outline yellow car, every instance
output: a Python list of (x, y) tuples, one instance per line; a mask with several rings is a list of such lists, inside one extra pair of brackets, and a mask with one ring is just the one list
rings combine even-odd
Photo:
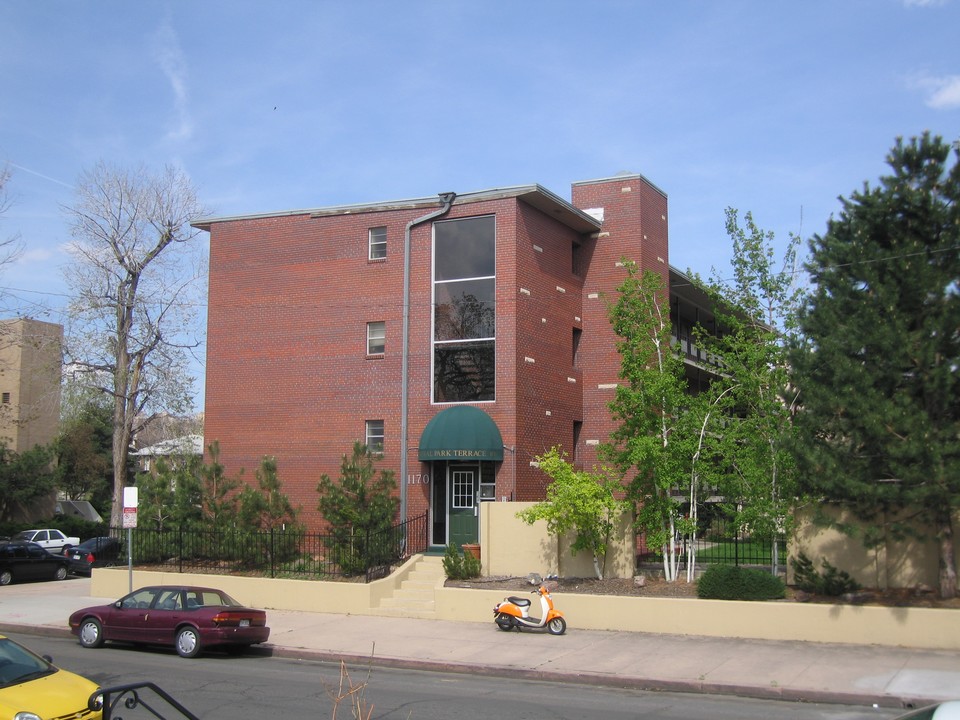
[(65, 718), (72, 720), (102, 720), (101, 708), (93, 709), (88, 707), (88, 699), (100, 689), (96, 684), (80, 676), (58, 668), (45, 659), (5, 636), (0, 635), (0, 718), (15, 720), (59, 720)]

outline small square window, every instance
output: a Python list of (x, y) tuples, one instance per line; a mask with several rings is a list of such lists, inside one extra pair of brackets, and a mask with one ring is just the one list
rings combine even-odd
[(385, 259), (387, 255), (387, 227), (377, 227), (369, 229), (368, 245), (369, 249), (368, 259), (375, 260)]
[(385, 351), (385, 321), (367, 323), (367, 355), (382, 355)]
[(384, 447), (384, 420), (368, 420), (366, 423), (366, 429), (365, 442), (369, 452), (382, 454)]

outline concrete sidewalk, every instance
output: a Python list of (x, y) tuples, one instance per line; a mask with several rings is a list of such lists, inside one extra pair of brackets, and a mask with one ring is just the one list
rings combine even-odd
[[(912, 707), (960, 697), (960, 657), (956, 652), (851, 645), (722, 639), (674, 635), (578, 630), (572, 626), (563, 637), (530, 631), (499, 632), (491, 617), (452, 622), (339, 614), (269, 610), (270, 648), (275, 656), (345, 662), (352, 666), (374, 665), (526, 678), (640, 689), (727, 694), (748, 697), (889, 707)], [(0, 589), (0, 631), (68, 635), (67, 617), (73, 610), (117, 599), (89, 597), (90, 580), (72, 577), (66, 581), (12, 585)]]

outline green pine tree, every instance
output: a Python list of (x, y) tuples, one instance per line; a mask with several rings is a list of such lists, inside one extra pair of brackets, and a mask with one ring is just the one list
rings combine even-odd
[(387, 470), (375, 471), (373, 455), (364, 443), (356, 442), (351, 456), (343, 456), (339, 480), (334, 480), (323, 473), (317, 487), (320, 496), (318, 508), (330, 526), (330, 534), (327, 546), (343, 573), (347, 575), (359, 574), (375, 566), (393, 560), (394, 549), (389, 541), (389, 531), (395, 520), (400, 501), (394, 495), (396, 484), (393, 471)]
[(872, 521), (875, 531), (866, 541), (878, 542), (885, 533), (903, 531), (921, 522), (935, 533), (939, 546), (941, 597), (956, 597), (957, 587), (953, 518), (960, 504), (960, 175), (959, 150), (928, 134), (905, 142), (900, 138), (887, 158), (892, 174), (842, 200), (841, 215), (829, 222), (826, 234), (811, 239), (808, 269), (815, 287), (800, 315), (800, 328), (806, 340), (791, 356), (802, 409), (797, 419), (806, 442), (800, 447), (803, 485), (811, 494), (849, 507), (862, 519)]

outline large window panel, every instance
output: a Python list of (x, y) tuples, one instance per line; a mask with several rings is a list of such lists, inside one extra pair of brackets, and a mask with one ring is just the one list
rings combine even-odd
[(468, 278), (491, 277), (495, 276), (495, 218), (490, 216), (435, 223), (435, 259), (434, 280), (438, 282)]
[(446, 402), (474, 402), (495, 400), (495, 353), (493, 341), (462, 343), (436, 343), (434, 350), (434, 401), (439, 403)]
[(491, 279), (455, 281), (436, 284), (434, 316), (435, 327), (434, 336), (437, 341), (468, 339), (493, 338), (495, 334), (495, 281)]
[(495, 401), (496, 267), (496, 225), (494, 216), (479, 217), (437, 222), (434, 226), (433, 400), (437, 403)]

